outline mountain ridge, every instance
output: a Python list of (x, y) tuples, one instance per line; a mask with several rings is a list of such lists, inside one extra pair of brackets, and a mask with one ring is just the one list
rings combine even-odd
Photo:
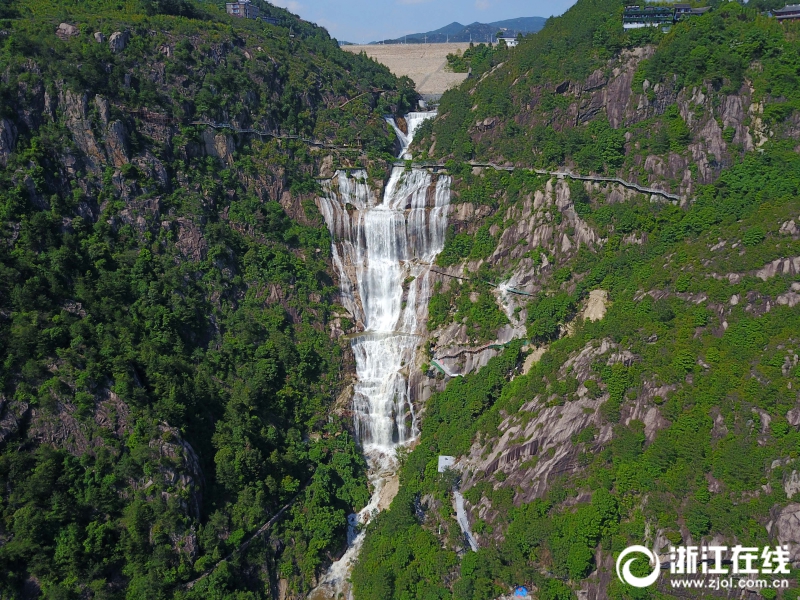
[(463, 25), (458, 22), (454, 22), (441, 28), (429, 32), (412, 34), (394, 39), (389, 39), (377, 42), (372, 42), (370, 44), (415, 43), (429, 43), (463, 42), (476, 41), (474, 42), (489, 41), (502, 29), (507, 29), (516, 33), (535, 33), (543, 27), (547, 19), (542, 17), (522, 17), (520, 18), (508, 19), (490, 23), (475, 22), (468, 25)]

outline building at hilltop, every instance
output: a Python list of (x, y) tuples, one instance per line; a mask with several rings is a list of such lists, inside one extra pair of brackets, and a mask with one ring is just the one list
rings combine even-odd
[(699, 16), (710, 10), (709, 6), (697, 8), (693, 8), (690, 4), (681, 4), (674, 4), (674, 17), (676, 22), (680, 20), (695, 16)]
[(783, 8), (773, 10), (772, 13), (779, 21), (800, 20), (800, 4), (794, 4), (792, 5), (788, 5)]
[(506, 43), (507, 47), (512, 48), (517, 46), (519, 42), (518, 37), (510, 33), (505, 33), (502, 35), (497, 37), (497, 41), (499, 44), (502, 40)]
[(241, 18), (256, 19), (259, 17), (259, 8), (253, 4), (250, 0), (239, 0), (238, 2), (226, 3), (226, 12), (230, 15)]
[(675, 23), (681, 20), (705, 14), (711, 7), (694, 8), (689, 4), (679, 3), (672, 6), (641, 6), (635, 5), (625, 7), (623, 14), (623, 29), (634, 29), (648, 27), (660, 27), (667, 29)]
[(623, 29), (634, 29), (647, 27), (670, 26), (674, 23), (675, 15), (673, 8), (657, 6), (648, 6), (642, 7), (636, 5), (625, 7), (623, 14)]

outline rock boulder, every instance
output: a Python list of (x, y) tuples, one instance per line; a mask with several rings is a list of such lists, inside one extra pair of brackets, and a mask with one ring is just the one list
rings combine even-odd
[(65, 23), (61, 23), (58, 27), (56, 31), (56, 36), (65, 41), (72, 37), (78, 36), (80, 33), (79, 27)]
[(112, 34), (109, 40), (109, 45), (112, 52), (117, 53), (122, 51), (126, 48), (130, 38), (130, 33), (127, 31), (123, 32), (116, 32)]

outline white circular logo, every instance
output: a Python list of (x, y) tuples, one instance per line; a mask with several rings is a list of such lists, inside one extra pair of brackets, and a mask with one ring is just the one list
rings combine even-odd
[[(660, 561), (657, 555), (644, 546), (639, 545), (635, 545), (627, 548), (620, 554), (616, 562), (616, 568), (617, 576), (622, 582), (637, 588), (644, 588), (650, 586), (656, 582), (660, 573)], [(623, 560), (630, 554), (642, 554), (648, 557), (651, 565), (653, 565), (653, 571), (648, 575), (644, 577), (640, 577), (636, 576), (631, 573), (631, 565), (637, 560), (636, 557), (631, 558), (622, 564)]]

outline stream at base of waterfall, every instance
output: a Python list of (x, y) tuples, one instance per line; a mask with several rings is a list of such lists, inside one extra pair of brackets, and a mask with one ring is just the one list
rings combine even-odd
[[(430, 268), (443, 247), (450, 199), (450, 177), (434, 175), (426, 170), (395, 167), (379, 202), (370, 188), (365, 171), (340, 171), (323, 185), (323, 193), (317, 202), (332, 236), (332, 259), (340, 277), (341, 302), (364, 330), (351, 341), (356, 364), (356, 375), (352, 403), (355, 431), (369, 465), (369, 479), (373, 492), (370, 503), (357, 514), (350, 515), (346, 552), (321, 578), (309, 599), (352, 598), (348, 577), (363, 543), (363, 528), (379, 510), (386, 508), (397, 491), (395, 448), (411, 443), (418, 433), (408, 375), (409, 369), (418, 368), (417, 351), (426, 331), (427, 307), (431, 292)], [(386, 119), (397, 133), (401, 144), (400, 158), (410, 158), (408, 148), (419, 125), (436, 113), (411, 113), (405, 117), (408, 132), (401, 131), (393, 119)]]

